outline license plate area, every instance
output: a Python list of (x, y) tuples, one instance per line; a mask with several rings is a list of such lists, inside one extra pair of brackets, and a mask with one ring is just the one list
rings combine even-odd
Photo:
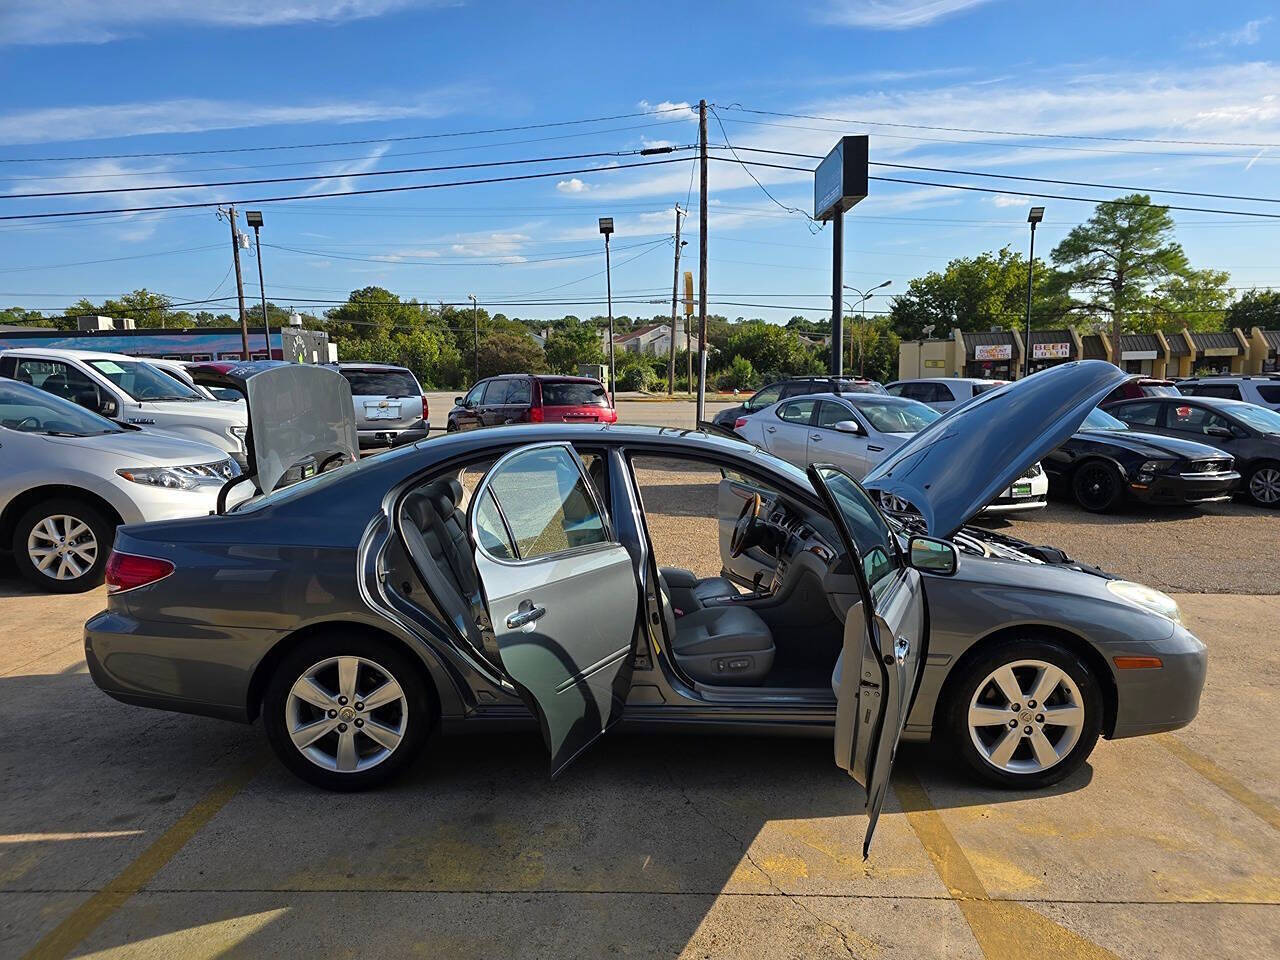
[(370, 420), (387, 420), (398, 419), (400, 416), (400, 404), (389, 404), (385, 406), (377, 405), (365, 405), (365, 412), (366, 418)]
[(1031, 483), (1018, 483), (1013, 485), (1012, 490), (1012, 497), (1019, 498), (1029, 497), (1032, 496)]

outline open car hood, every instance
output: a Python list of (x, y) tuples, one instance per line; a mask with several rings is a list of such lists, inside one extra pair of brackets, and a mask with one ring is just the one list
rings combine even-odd
[(208, 366), (192, 372), (198, 384), (208, 387), (229, 387), (245, 395), (249, 426), (246, 442), (249, 465), (248, 474), (255, 477), (261, 493), (272, 492), (295, 466), (321, 471), (334, 462), (351, 462), (358, 458), (358, 439), (351, 390), (348, 382), (337, 370), (322, 366), (268, 360), (237, 363), (225, 368)]
[(870, 471), (862, 482), (865, 488), (909, 502), (922, 514), (930, 535), (947, 538), (1006, 489), (1033, 464), (1070, 438), (1087, 415), (1110, 391), (1133, 376), (1102, 360), (1087, 360), (1063, 364), (981, 394), (920, 431)]

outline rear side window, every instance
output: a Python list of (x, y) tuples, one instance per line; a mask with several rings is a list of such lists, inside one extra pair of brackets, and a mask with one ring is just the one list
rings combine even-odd
[(529, 560), (608, 541), (604, 521), (581, 471), (578, 458), (565, 446), (531, 448), (517, 453), (498, 465), (486, 480), (486, 488), (501, 511), (520, 559)]
[[(1004, 382), (994, 382), (976, 383), (972, 385), (972, 390), (974, 397), (980, 394), (1004, 385)], [(950, 393), (949, 389), (944, 386), (939, 384), (943, 389)], [(954, 399), (952, 396), (946, 399)]]
[(489, 382), (483, 396), (483, 403), (487, 405), (507, 404), (507, 398), (509, 394), (511, 382), (504, 380), (494, 380)]
[(1276, 404), (1280, 404), (1280, 385), (1263, 385), (1257, 387), (1258, 393), (1262, 400), (1268, 403)]
[(543, 406), (608, 406), (607, 391), (601, 384), (586, 382), (556, 381), (543, 381), (541, 385), (542, 400)]
[(778, 408), (777, 415), (781, 420), (791, 423), (808, 424), (815, 404), (815, 400), (798, 400), (793, 402), (785, 404)]
[(516, 558), (515, 548), (495, 501), (491, 490), (486, 490), (476, 505), (475, 524), (477, 536), (481, 547), (494, 558), (512, 560)]
[(505, 402), (511, 404), (527, 405), (531, 403), (532, 395), (531, 381), (524, 379), (510, 380), (507, 396)]
[(831, 401), (822, 401), (819, 405), (819, 411), (816, 426), (827, 428), (834, 428), (837, 423), (855, 419), (854, 415), (842, 404)]
[(1238, 386), (1234, 384), (1196, 384), (1188, 391), (1191, 395), (1241, 400), (1241, 394)]
[(352, 394), (356, 396), (377, 396), (400, 397), (416, 396), (421, 392), (415, 379), (409, 371), (389, 370), (340, 370), (350, 385)]
[(1158, 425), (1161, 404), (1157, 402), (1143, 402), (1127, 404), (1117, 409), (1111, 411), (1116, 417), (1133, 426), (1154, 426)]

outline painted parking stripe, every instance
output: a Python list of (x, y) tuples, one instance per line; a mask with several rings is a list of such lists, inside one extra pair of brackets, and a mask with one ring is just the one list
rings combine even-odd
[(228, 777), (216, 785), (109, 883), (81, 905), (25, 955), (25, 960), (61, 960), (141, 889), (262, 769), (266, 757), (259, 755), (240, 766)]
[(924, 788), (912, 772), (899, 768), (894, 771), (893, 786), (911, 827), (929, 856), (939, 877), (959, 907), (985, 957), (989, 960), (1023, 960), (1031, 956), (1064, 960), (1118, 960), (1114, 954), (1053, 921), (1022, 903), (990, 897), (970, 861), (930, 801)]
[(1159, 734), (1156, 738), (1170, 753), (1274, 828), (1280, 831), (1280, 809), (1263, 797), (1246, 786), (1211, 760), (1195, 751), (1170, 734)]

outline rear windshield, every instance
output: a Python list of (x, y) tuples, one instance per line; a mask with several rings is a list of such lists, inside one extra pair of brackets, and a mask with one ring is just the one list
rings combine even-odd
[(339, 370), (349, 382), (353, 396), (376, 396), (399, 397), (417, 396), (421, 391), (412, 374), (406, 370)]
[(886, 394), (887, 392), (883, 386), (879, 383), (874, 381), (845, 381), (843, 380), (839, 382), (839, 391), (845, 393), (865, 393)]
[(1005, 385), (1006, 381), (993, 381), (989, 382), (973, 383), (973, 393), (975, 396), (1001, 386)]
[(1165, 385), (1153, 384), (1139, 386), (1140, 393), (1144, 396), (1151, 397), (1167, 397), (1180, 396), (1181, 394), (1178, 388), (1171, 384)]
[(543, 381), (541, 385), (543, 406), (608, 406), (607, 394), (603, 385), (597, 383), (558, 381)]

